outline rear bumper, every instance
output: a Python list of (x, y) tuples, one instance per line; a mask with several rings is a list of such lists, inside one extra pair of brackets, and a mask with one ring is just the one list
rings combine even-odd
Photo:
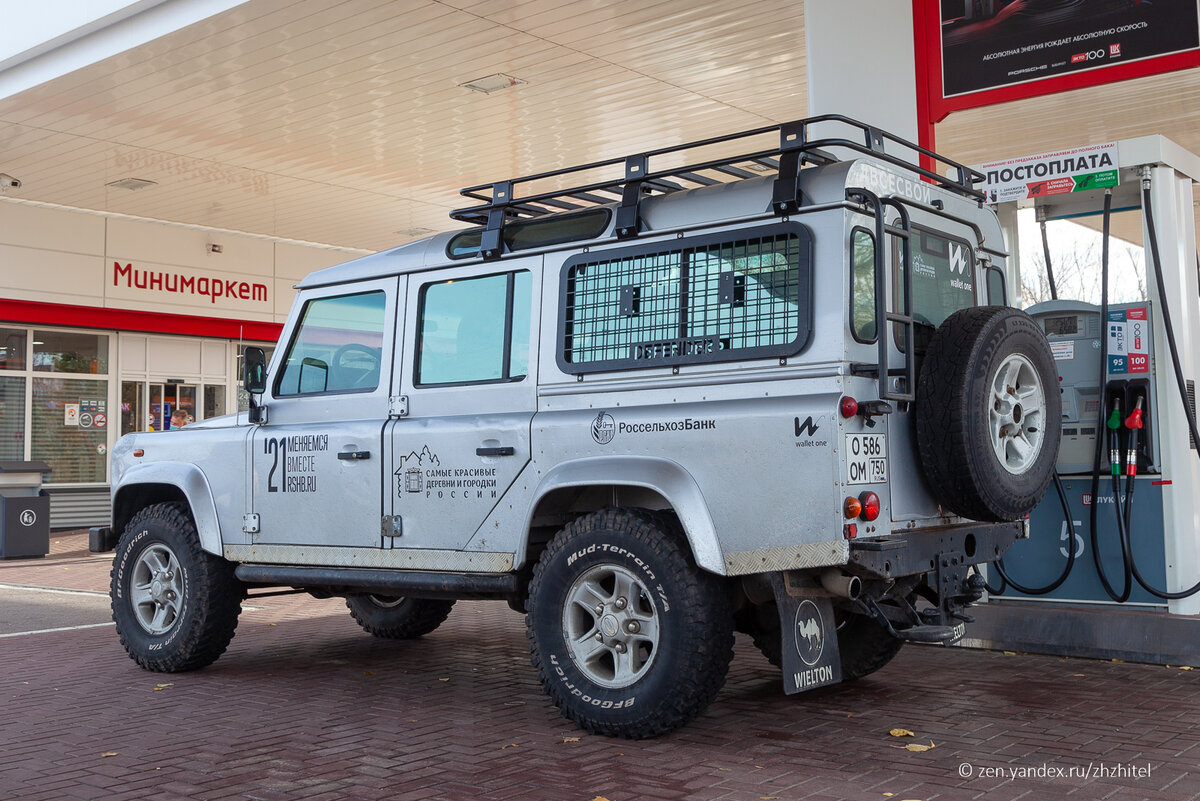
[(971, 565), (999, 560), (1017, 540), (1026, 536), (1026, 522), (1022, 520), (1008, 523), (973, 523), (903, 531), (872, 539), (850, 541), (849, 566), (871, 577), (894, 578), (941, 571), (951, 571)]

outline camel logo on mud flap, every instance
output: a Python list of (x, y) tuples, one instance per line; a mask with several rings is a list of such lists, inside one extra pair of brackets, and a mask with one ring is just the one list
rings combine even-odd
[(804, 600), (798, 607), (795, 619), (797, 652), (805, 665), (812, 666), (820, 661), (824, 648), (824, 624), (819, 608), (810, 600)]

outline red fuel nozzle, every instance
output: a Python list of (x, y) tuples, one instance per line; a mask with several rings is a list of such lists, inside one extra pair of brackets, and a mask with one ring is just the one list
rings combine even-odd
[(1138, 395), (1134, 409), (1124, 422), (1127, 429), (1142, 429), (1144, 425), (1143, 423), (1142, 396)]
[(1144, 427), (1142, 406), (1143, 398), (1140, 394), (1136, 400), (1134, 409), (1125, 421), (1125, 427), (1131, 431), (1126, 456), (1126, 466), (1125, 475), (1130, 476), (1135, 476), (1137, 472), (1137, 445), (1138, 431)]

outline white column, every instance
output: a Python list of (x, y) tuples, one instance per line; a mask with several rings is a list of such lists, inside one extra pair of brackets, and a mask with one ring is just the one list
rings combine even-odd
[[(1154, 315), (1154, 373), (1158, 394), (1159, 438), (1162, 478), (1173, 482), (1163, 487), (1163, 514), (1167, 586), (1162, 590), (1177, 591), (1191, 586), (1200, 580), (1200, 462), (1189, 445), (1188, 424), (1175, 381), (1166, 333), (1160, 312)], [(1197, 381), (1197, 366), (1200, 361), (1200, 304), (1197, 284), (1195, 230), (1192, 202), (1192, 180), (1169, 167), (1159, 166), (1152, 169), (1151, 197), (1166, 297), (1160, 299), (1152, 273), (1147, 275), (1148, 291), (1157, 312), (1165, 301), (1170, 313), (1185, 380)], [(1172, 614), (1200, 615), (1200, 595), (1190, 598), (1168, 602)], [(1147, 266), (1151, 262), (1148, 232), (1143, 231)]]
[(909, 141), (917, 142), (916, 91), (912, 10), (910, 0), (807, 0), (804, 4), (809, 115), (842, 114), (871, 124)]

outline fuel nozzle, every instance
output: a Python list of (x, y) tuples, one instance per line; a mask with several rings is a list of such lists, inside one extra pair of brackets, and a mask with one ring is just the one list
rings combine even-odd
[(1134, 408), (1125, 421), (1125, 426), (1130, 432), (1128, 446), (1126, 453), (1125, 472), (1126, 476), (1135, 476), (1137, 472), (1137, 446), (1138, 432), (1144, 427), (1143, 414), (1143, 396), (1139, 394), (1136, 399)]
[(1122, 426), (1122, 419), (1119, 397), (1114, 397), (1112, 403), (1112, 410), (1107, 422), (1110, 457), (1110, 471), (1112, 476), (1119, 476), (1121, 472), (1121, 456), (1119, 442), (1119, 433)]

